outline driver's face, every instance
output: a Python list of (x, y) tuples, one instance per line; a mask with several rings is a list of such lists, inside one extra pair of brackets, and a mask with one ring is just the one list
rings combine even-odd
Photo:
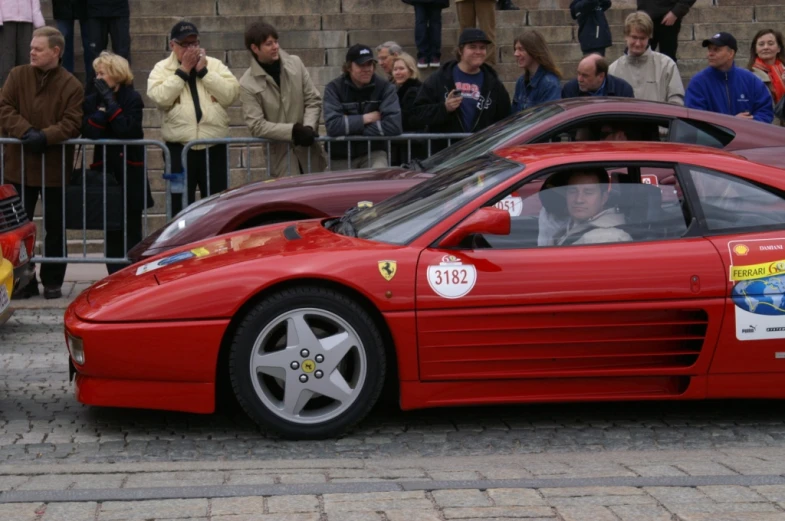
[(608, 194), (605, 189), (607, 186), (598, 182), (595, 176), (591, 175), (578, 174), (571, 177), (568, 183), (566, 191), (566, 200), (569, 213), (573, 220), (580, 222), (588, 221), (602, 211), (605, 204), (608, 198)]

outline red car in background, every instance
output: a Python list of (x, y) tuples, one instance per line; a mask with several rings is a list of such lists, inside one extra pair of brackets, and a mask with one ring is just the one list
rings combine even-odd
[[(736, 398), (785, 398), (785, 170), (750, 162), (736, 155), (706, 147), (632, 142), (532, 145), (505, 148), (455, 165), (372, 207), (350, 209), (342, 217), (276, 224), (222, 235), (182, 247), (113, 274), (84, 291), (65, 312), (65, 327), (77, 399), (84, 404), (210, 413), (215, 409), (217, 389), (227, 384), (249, 416), (261, 426), (286, 437), (305, 439), (339, 435), (367, 416), (387, 382), (396, 383), (402, 409), (530, 402)], [(592, 188), (595, 215), (613, 215), (613, 240), (592, 230), (600, 221), (590, 218), (549, 233), (550, 223), (587, 207), (575, 194), (585, 187)], [(565, 242), (564, 232), (581, 226), (592, 241)], [(668, 183), (645, 183), (649, 170)], [(575, 186), (575, 175), (597, 179)]]
[(13, 267), (14, 288), (22, 288), (35, 276), (29, 260), (33, 253), (35, 245), (36, 227), (29, 219), (23, 207), (21, 198), (12, 185), (0, 185), (0, 246), (3, 258), (11, 263)]
[(403, 167), (316, 174), (256, 182), (223, 192), (190, 205), (170, 223), (152, 234), (130, 251), (129, 258), (135, 262), (190, 242), (260, 225), (294, 220), (338, 215), (362, 201), (376, 203), (403, 191), (429, 177), (502, 147), (530, 143), (601, 140), (604, 126), (631, 128), (630, 138), (702, 145), (734, 152), (755, 161), (785, 168), (785, 128), (675, 105), (622, 98), (582, 98), (556, 101), (516, 114), (422, 161)]

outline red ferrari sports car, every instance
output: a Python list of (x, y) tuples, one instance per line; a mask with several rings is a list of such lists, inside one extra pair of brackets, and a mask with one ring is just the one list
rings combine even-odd
[(376, 203), (403, 191), (427, 178), (423, 173), (436, 174), (478, 157), (491, 150), (518, 144), (602, 139), (605, 127), (626, 130), (628, 140), (661, 140), (673, 143), (698, 144), (732, 151), (759, 162), (785, 168), (785, 128), (669, 104), (621, 98), (582, 98), (560, 100), (519, 113), (460, 142), (421, 162), (413, 162), (409, 168), (395, 167), (383, 169), (316, 174), (251, 183), (192, 204), (169, 224), (150, 235), (129, 253), (129, 258), (135, 262), (194, 241), (263, 224), (338, 215), (361, 201)]
[(341, 217), (276, 224), (237, 232), (194, 243), (121, 270), (84, 291), (65, 312), (65, 329), (77, 399), (84, 404), (212, 413), (218, 386), (227, 381), (244, 410), (261, 426), (286, 437), (305, 439), (338, 435), (362, 419), (375, 404), (386, 381), (396, 381), (403, 409), (518, 402), (785, 397), (785, 171), (709, 148), (659, 143), (580, 143), (508, 147), (457, 165), (371, 208), (353, 208)]
[(29, 262), (34, 250), (36, 230), (35, 225), (29, 220), (23, 207), (21, 199), (12, 184), (0, 185), (0, 252), (2, 257), (13, 266), (13, 287), (22, 288), (33, 278), (34, 272)]

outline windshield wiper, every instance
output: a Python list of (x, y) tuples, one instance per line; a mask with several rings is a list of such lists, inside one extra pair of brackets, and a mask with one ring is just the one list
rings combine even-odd
[(346, 211), (342, 217), (328, 221), (325, 225), (326, 228), (336, 233), (352, 237), (357, 237), (357, 233), (355, 228), (350, 219), (361, 210), (359, 207), (355, 206)]

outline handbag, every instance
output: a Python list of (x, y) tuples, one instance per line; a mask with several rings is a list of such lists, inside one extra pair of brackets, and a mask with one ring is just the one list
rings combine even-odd
[(774, 116), (780, 120), (781, 122), (785, 121), (785, 96), (782, 96), (775, 106), (774, 109)]
[[(74, 168), (68, 184), (65, 188), (65, 221), (66, 229), (77, 230), (93, 230), (122, 231), (124, 227), (124, 205), (123, 190), (112, 173), (108, 171), (105, 180), (103, 172), (89, 169)], [(106, 208), (106, 226), (104, 226), (104, 208)], [(104, 199), (104, 184), (106, 197)], [(77, 157), (81, 154), (81, 148)]]

